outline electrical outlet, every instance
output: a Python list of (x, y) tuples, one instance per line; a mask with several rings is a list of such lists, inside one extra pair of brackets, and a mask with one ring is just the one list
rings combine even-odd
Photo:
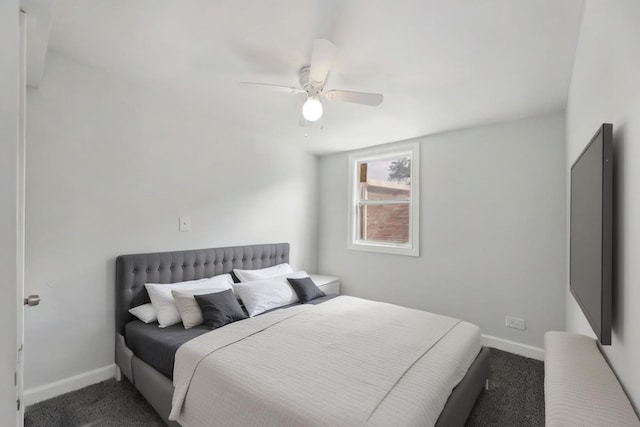
[(520, 318), (510, 316), (506, 316), (505, 319), (505, 325), (508, 327), (521, 330), (525, 330), (525, 320)]
[(180, 216), (179, 219), (179, 231), (182, 232), (190, 231), (191, 229), (191, 220), (190, 216)]

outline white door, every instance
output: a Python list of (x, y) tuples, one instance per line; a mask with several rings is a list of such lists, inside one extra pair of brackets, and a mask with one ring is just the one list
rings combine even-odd
[(22, 403), (23, 383), (23, 375), (24, 311), (24, 293), (25, 249), (25, 184), (26, 152), (26, 34), (26, 13), (20, 11), (20, 49), (19, 74), (18, 121), (18, 139), (17, 192), (17, 223), (16, 256), (16, 283), (17, 305), (17, 357), (15, 381), (16, 386), (18, 417), (18, 427), (22, 427), (24, 423), (24, 407)]
[(18, 191), (18, 135), (19, 59), (19, 0), (1, 0), (0, 5), (0, 188), (0, 406), (0, 426), (11, 426), (21, 423), (21, 411), (17, 409), (15, 376), (17, 357), (17, 288), (17, 245), (18, 235), (17, 231)]

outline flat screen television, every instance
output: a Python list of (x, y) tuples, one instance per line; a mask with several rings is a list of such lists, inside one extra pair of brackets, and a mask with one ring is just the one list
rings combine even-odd
[(612, 124), (603, 124), (598, 130), (571, 168), (570, 237), (570, 289), (601, 345), (611, 345), (612, 313), (613, 260), (613, 171)]

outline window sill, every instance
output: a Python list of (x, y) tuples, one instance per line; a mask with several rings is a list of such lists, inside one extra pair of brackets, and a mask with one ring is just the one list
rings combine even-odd
[(374, 242), (364, 242), (358, 241), (348, 243), (348, 249), (370, 252), (390, 254), (395, 255), (412, 256), (419, 257), (419, 250), (417, 247), (413, 247), (409, 245), (397, 245)]

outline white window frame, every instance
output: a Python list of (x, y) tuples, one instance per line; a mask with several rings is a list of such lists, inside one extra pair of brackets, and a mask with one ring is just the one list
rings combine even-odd
[[(419, 256), (419, 211), (420, 157), (419, 142), (411, 143), (395, 144), (379, 148), (358, 151), (349, 155), (349, 188), (348, 249), (411, 256)], [(359, 199), (359, 171), (358, 164), (365, 161), (370, 161), (392, 157), (404, 157), (411, 156), (411, 181), (409, 219), (409, 241), (405, 244), (363, 240), (358, 239), (358, 207), (364, 204), (373, 205), (382, 203), (375, 201), (364, 203)]]

